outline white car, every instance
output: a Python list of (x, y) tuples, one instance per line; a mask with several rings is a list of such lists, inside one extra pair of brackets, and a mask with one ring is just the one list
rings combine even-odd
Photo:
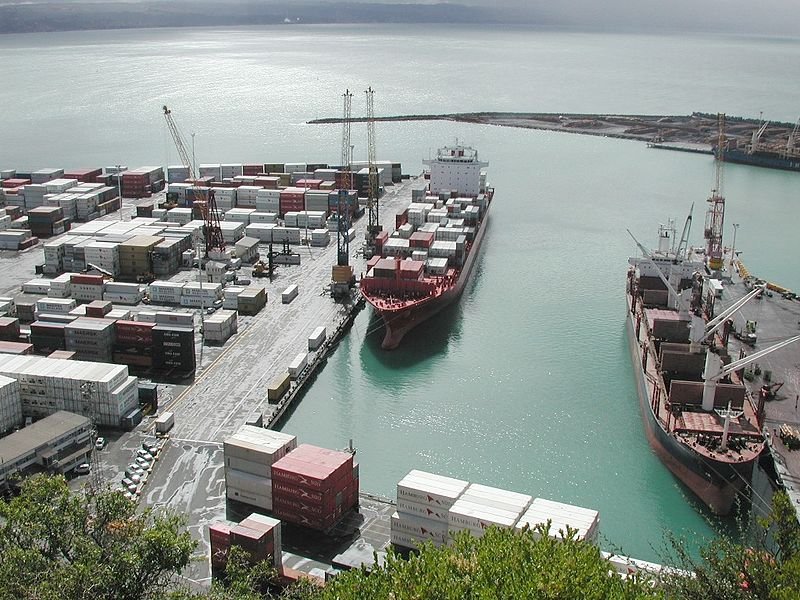
[(150, 468), (150, 462), (145, 459), (141, 457), (137, 457), (135, 461), (135, 462), (141, 466), (143, 470), (146, 470)]
[(152, 462), (153, 458), (153, 457), (150, 453), (145, 450), (141, 449), (137, 449), (137, 456), (143, 458), (149, 462)]
[(123, 478), (122, 481), (122, 485), (126, 487), (131, 493), (135, 492), (137, 488), (137, 484), (135, 483), (131, 480), (127, 478)]
[(75, 474), (81, 475), (88, 474), (90, 471), (90, 467), (89, 463), (82, 463), (78, 465), (77, 465), (74, 470)]
[(105, 447), (106, 443), (106, 441), (104, 437), (98, 437), (95, 442), (95, 449), (97, 450), (101, 450)]
[(145, 471), (142, 467), (141, 465), (132, 463), (127, 466), (127, 471), (138, 474), (139, 475), (143, 474)]
[(133, 483), (138, 484), (141, 482), (141, 476), (137, 474), (133, 473), (126, 473), (127, 477), (127, 479), (130, 479)]

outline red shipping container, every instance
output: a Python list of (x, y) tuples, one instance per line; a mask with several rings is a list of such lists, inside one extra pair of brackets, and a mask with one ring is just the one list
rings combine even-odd
[(319, 189), (323, 181), (324, 180), (312, 179), (302, 179), (295, 182), (294, 186), (305, 189)]
[(82, 169), (66, 171), (63, 176), (63, 178), (70, 179), (76, 179), (83, 183), (93, 183), (98, 176), (102, 175), (102, 168), (98, 168), (94, 169)]
[(32, 353), (34, 348), (32, 344), (13, 341), (0, 341), (0, 354), (26, 355)]
[(317, 491), (278, 481), (273, 480), (273, 502), (282, 499), (301, 502), (307, 504), (314, 504), (325, 509), (330, 509), (335, 506), (335, 493), (331, 490), (324, 492)]
[(99, 275), (76, 275), (70, 275), (70, 281), (72, 284), (89, 285), (98, 285), (98, 286), (103, 284), (103, 277)]
[(65, 337), (65, 323), (55, 323), (36, 321), (30, 324), (32, 334), (51, 336)]
[(331, 509), (323, 507), (319, 505), (291, 498), (280, 496), (273, 496), (273, 512), (280, 509), (289, 513), (294, 513), (310, 515), (318, 517), (324, 516), (331, 512)]
[(405, 260), (400, 262), (400, 277), (403, 279), (419, 279), (423, 272), (424, 268), (424, 263), (421, 261)]
[(418, 231), (411, 234), (409, 241), (410, 248), (422, 248), (426, 249), (430, 248), (435, 238), (435, 234), (432, 232), (420, 232)]
[(254, 176), (261, 172), (264, 166), (260, 164), (243, 164), (243, 170), (242, 175), (247, 176)]
[(3, 180), (1, 184), (3, 188), (17, 188), (24, 185), (31, 184), (31, 179), (13, 178)]

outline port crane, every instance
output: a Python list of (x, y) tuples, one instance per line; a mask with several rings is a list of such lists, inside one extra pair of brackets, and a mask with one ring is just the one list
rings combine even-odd
[[(205, 202), (198, 203), (204, 221), (203, 234), (205, 258), (214, 253), (221, 254), (225, 252), (225, 244), (220, 225), (220, 221), (213, 189), (201, 187), (202, 193), (205, 197)], [(192, 182), (196, 182), (197, 178), (196, 167), (194, 163), (189, 157), (185, 141), (173, 117), (170, 109), (164, 104), (163, 111), (165, 120), (183, 166), (187, 168)]]
[(751, 138), (751, 142), (747, 149), (748, 154), (753, 154), (761, 149), (761, 139), (767, 128), (769, 124), (769, 121), (763, 121), (758, 129), (754, 131)]
[(368, 148), (368, 226), (366, 236), (365, 258), (370, 258), (374, 255), (375, 247), (375, 238), (382, 229), (379, 220), (378, 200), (379, 186), (376, 159), (375, 121), (374, 110), (374, 90), (370, 87), (365, 91), (367, 104), (367, 126)]
[[(706, 243), (706, 257), (709, 270), (720, 270), (723, 265), (723, 249), (722, 240), (725, 206), (725, 199), (722, 193), (723, 177), (724, 153), (720, 150), (716, 155), (715, 168), (715, 186), (707, 201), (709, 205), (706, 217), (704, 236)], [(718, 137), (717, 148), (724, 149), (725, 137), (724, 131), (725, 125), (725, 113), (718, 113)]]
[(343, 95), (343, 124), (341, 146), (341, 168), (342, 172), (338, 194), (337, 215), (337, 262), (332, 269), (331, 293), (335, 300), (347, 297), (355, 283), (353, 271), (353, 267), (349, 264), (349, 242), (350, 216), (349, 196), (352, 188), (351, 149), (352, 95), (348, 88)]

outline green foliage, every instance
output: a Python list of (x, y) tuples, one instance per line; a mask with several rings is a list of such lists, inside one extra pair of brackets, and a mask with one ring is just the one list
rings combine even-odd
[(321, 593), (323, 599), (342, 600), (367, 598), (401, 600), (412, 599), (460, 600), (466, 598), (555, 599), (636, 599), (661, 598), (646, 581), (609, 576), (610, 566), (595, 546), (575, 540), (573, 536), (556, 541), (543, 534), (538, 538), (530, 532), (522, 533), (507, 529), (489, 528), (480, 539), (461, 532), (452, 547), (435, 548), (431, 545), (424, 546), (420, 552), (406, 560), (395, 554), (390, 554), (385, 565), (369, 574), (361, 569), (338, 575)]
[(154, 598), (162, 594), (164, 585), (188, 564), (195, 544), (183, 529), (183, 520), (174, 516), (158, 516), (149, 511), (137, 512), (135, 505), (118, 492), (106, 491), (84, 495), (71, 493), (63, 477), (36, 476), (24, 482), (21, 495), (8, 502), (0, 502), (0, 598), (55, 600), (89, 598), (93, 600), (112, 599), (127, 600)]
[[(800, 527), (788, 496), (783, 491), (775, 494), (770, 515), (759, 523), (764, 533), (762, 540), (749, 546), (736, 543), (726, 536), (714, 540), (701, 550), (700, 561), (691, 557), (679, 539), (671, 539), (672, 556), (666, 560), (695, 575), (691, 577), (670, 576), (663, 579), (663, 585), (669, 596), (689, 600), (751, 600), (755, 598), (777, 600), (800, 599)], [(774, 546), (766, 544), (767, 532), (772, 535)]]

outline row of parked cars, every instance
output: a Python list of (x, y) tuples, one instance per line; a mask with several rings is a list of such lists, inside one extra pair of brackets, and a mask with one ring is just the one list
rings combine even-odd
[(155, 461), (161, 449), (156, 442), (145, 440), (142, 444), (135, 452), (132, 461), (125, 469), (121, 483), (120, 490), (124, 493), (127, 498), (132, 499), (139, 493), (141, 485), (145, 483)]

